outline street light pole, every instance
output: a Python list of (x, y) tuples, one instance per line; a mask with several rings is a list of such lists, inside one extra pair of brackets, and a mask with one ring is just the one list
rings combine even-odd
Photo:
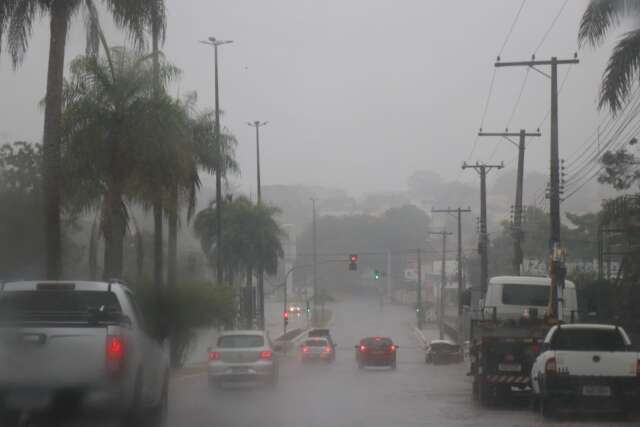
[(223, 155), (220, 138), (220, 119), (219, 96), (218, 59), (218, 46), (231, 43), (231, 40), (218, 40), (213, 37), (209, 37), (207, 41), (200, 41), (200, 43), (210, 45), (214, 47), (214, 75), (215, 97), (215, 118), (214, 129), (216, 145), (216, 150), (217, 162), (215, 174), (216, 186), (216, 236), (217, 244), (216, 271), (218, 284), (222, 284), (224, 279), (223, 272), (222, 237), (222, 190), (221, 186), (223, 162)]
[[(258, 307), (258, 320), (258, 328), (263, 329), (265, 324), (264, 295), (264, 270), (261, 264), (258, 267), (258, 281), (257, 285)], [(257, 202), (259, 206), (261, 203), (261, 191), (260, 168), (260, 158), (259, 135), (259, 131), (260, 127), (265, 126), (268, 122), (253, 121), (255, 122), (248, 122), (247, 124), (252, 127), (255, 127), (256, 133), (256, 147), (257, 169)]]
[(317, 301), (318, 297), (317, 290), (317, 235), (316, 212), (316, 198), (311, 198), (312, 203), (313, 215), (313, 303), (312, 324), (316, 325), (317, 317)]

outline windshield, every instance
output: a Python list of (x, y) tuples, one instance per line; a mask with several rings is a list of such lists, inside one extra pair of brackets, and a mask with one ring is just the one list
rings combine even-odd
[(0, 320), (8, 321), (13, 320), (36, 321), (79, 321), (86, 320), (97, 313), (102, 313), (106, 316), (121, 313), (121, 307), (115, 294), (108, 292), (85, 291), (43, 290), (35, 291), (15, 291), (0, 293)]
[(551, 339), (551, 350), (588, 351), (624, 351), (628, 349), (620, 332), (616, 330), (580, 329), (567, 329), (559, 328)]
[(367, 338), (362, 341), (362, 344), (370, 348), (382, 348), (390, 346), (393, 344), (392, 340), (388, 338)]
[(220, 348), (247, 348), (264, 347), (264, 340), (263, 336), (259, 335), (226, 335), (219, 338), (216, 345)]
[(532, 306), (541, 307), (546, 307), (548, 304), (550, 287), (548, 286), (512, 284), (504, 284), (502, 287), (502, 303), (506, 305)]

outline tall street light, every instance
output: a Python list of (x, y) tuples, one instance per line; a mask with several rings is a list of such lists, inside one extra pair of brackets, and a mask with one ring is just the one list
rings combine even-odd
[[(264, 328), (265, 322), (264, 297), (264, 271), (262, 266), (260, 263), (258, 270), (258, 281), (257, 285), (258, 303), (258, 328)], [(259, 129), (269, 123), (267, 122), (254, 121), (246, 123), (251, 127), (255, 127), (256, 135), (256, 147), (257, 169), (257, 200), (259, 206), (261, 203), (261, 191), (260, 168), (260, 157), (259, 134)]]
[(224, 279), (223, 272), (222, 243), (222, 192), (221, 183), (223, 163), (222, 159), (223, 155), (220, 139), (220, 120), (219, 97), (218, 60), (218, 46), (231, 43), (231, 40), (218, 40), (214, 37), (210, 37), (205, 41), (200, 41), (200, 43), (206, 44), (214, 47), (214, 64), (215, 108), (215, 118), (214, 129), (217, 154), (217, 164), (215, 173), (216, 183), (216, 226), (217, 248), (216, 270), (218, 284), (222, 284)]
[[(258, 267), (258, 327), (262, 329), (264, 328), (264, 270), (262, 267), (262, 262)], [(256, 119), (256, 121), (246, 123), (250, 126), (256, 128), (256, 158), (258, 174), (258, 205), (262, 204), (262, 188), (260, 184), (260, 128), (270, 122), (262, 122)]]

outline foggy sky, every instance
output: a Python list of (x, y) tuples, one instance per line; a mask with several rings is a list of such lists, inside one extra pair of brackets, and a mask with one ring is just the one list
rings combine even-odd
[[(499, 143), (492, 161), (511, 164), (517, 152), (509, 143), (481, 138), (473, 156), (469, 156), (480, 122), (495, 59), (521, 1), (512, 0), (452, 1), (418, 0), (168, 0), (168, 34), (164, 52), (184, 73), (174, 92), (198, 91), (200, 107), (212, 107), (212, 50), (196, 41), (212, 36), (235, 41), (220, 49), (221, 106), (225, 111), (223, 122), (239, 139), (238, 158), (243, 174), (235, 180), (243, 191), (255, 192), (255, 132), (245, 122), (262, 119), (271, 122), (261, 132), (263, 184), (308, 184), (343, 188), (353, 193), (405, 190), (408, 177), (416, 170), (428, 168), (448, 179), (477, 182), (474, 171), (459, 172), (462, 161), (487, 161)], [(25, 62), (15, 73), (5, 52), (0, 59), (0, 140), (41, 140), (42, 112), (37, 104), (44, 95), (48, 41), (48, 22), (39, 20), (34, 26), (34, 34)], [(596, 108), (598, 85), (611, 44), (596, 50), (586, 48), (579, 52), (581, 64), (573, 67), (560, 98), (560, 153), (567, 158), (582, 146), (602, 115)], [(532, 55), (563, 1), (559, 0), (528, 1), (501, 58), (505, 60), (526, 60)], [(488, 131), (505, 129), (526, 72), (523, 68), (498, 69), (493, 95), (483, 127)], [(577, 48), (577, 27), (587, 1), (571, 0), (539, 51), (536, 58), (572, 57)], [(536, 129), (549, 107), (549, 81), (532, 71), (509, 129)], [(544, 137), (530, 143), (526, 157), (527, 169), (548, 173), (548, 120), (541, 129)], [(81, 18), (74, 20), (67, 50), (67, 62), (85, 49)], [(127, 39), (122, 33), (110, 30), (107, 35), (112, 45), (120, 45)]]

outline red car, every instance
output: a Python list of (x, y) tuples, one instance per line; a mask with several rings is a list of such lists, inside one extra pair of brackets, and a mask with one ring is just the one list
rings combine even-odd
[(396, 358), (397, 350), (399, 346), (393, 343), (390, 337), (369, 337), (367, 338), (363, 338), (358, 345), (355, 345), (356, 353), (356, 360), (360, 369), (364, 368), (366, 366), (388, 366), (395, 370), (397, 365)]

